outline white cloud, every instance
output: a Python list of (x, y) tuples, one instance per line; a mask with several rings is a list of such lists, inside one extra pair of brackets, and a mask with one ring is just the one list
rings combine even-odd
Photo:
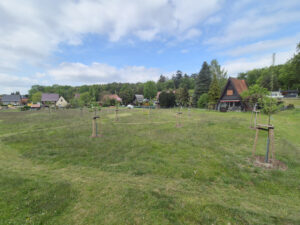
[(205, 21), (206, 26), (207, 25), (213, 25), (221, 22), (222, 20), (223, 19), (219, 16), (214, 16), (209, 18)]
[(134, 36), (145, 41), (151, 41), (164, 36), (170, 38), (176, 38), (186, 35), (185, 39), (197, 37), (201, 32), (194, 27), (200, 23), (220, 8), (220, 0), (204, 1), (206, 0), (142, 0), (77, 0), (79, 1), (67, 0), (63, 1), (57, 0), (40, 1), (32, 0), (28, 0), (22, 4), (17, 0), (0, 1), (0, 70), (17, 68), (19, 62), (32, 64), (41, 63), (46, 57), (51, 55), (54, 51), (58, 50), (59, 44), (66, 43), (73, 45), (81, 44), (83, 36), (91, 33), (108, 37), (112, 41), (118, 41), (125, 37)]
[(0, 76), (0, 86), (1, 94), (5, 93), (8, 94), (12, 93), (13, 92), (20, 91), (22, 95), (23, 94), (27, 93), (28, 90), (30, 86), (37, 83), (37, 80), (35, 79), (30, 78), (26, 77), (22, 77), (6, 74), (1, 73)]
[[(245, 72), (252, 69), (259, 68), (267, 67), (271, 65), (272, 63), (272, 55), (270, 54), (264, 54), (266, 55), (259, 56), (257, 55), (251, 58), (242, 58), (235, 60), (225, 62), (224, 65), (225, 70), (227, 70), (229, 75), (231, 76), (235, 76), (239, 73), (241, 72)], [(276, 55), (275, 65), (282, 64), (284, 63), (292, 57), (295, 52), (295, 50), (290, 50), (292, 51), (277, 52)]]
[[(240, 41), (247, 41), (273, 33), (280, 30), (285, 24), (291, 23), (295, 23), (300, 22), (300, 15), (299, 11), (296, 6), (300, 7), (300, 2), (294, 1), (280, 1), (280, 4), (275, 2), (274, 4), (264, 3), (258, 4), (254, 7), (242, 10), (237, 13), (235, 17), (231, 19), (229, 23), (225, 25), (223, 30), (218, 34), (210, 38), (205, 41), (206, 44), (217, 45), (226, 45), (235, 44)], [(235, 8), (241, 8), (241, 4), (239, 3)], [(246, 0), (241, 3), (246, 4), (250, 2)]]
[(82, 84), (105, 83), (114, 82), (144, 82), (148, 80), (157, 80), (162, 72), (158, 69), (154, 68), (146, 68), (142, 66), (127, 66), (123, 68), (118, 68), (105, 64), (95, 62), (90, 65), (86, 65), (81, 63), (63, 63), (59, 65), (59, 67), (50, 70), (46, 73), (55, 80), (55, 83), (62, 84), (71, 84), (75, 85)]
[(260, 53), (264, 53), (268, 51), (272, 51), (275, 52), (279, 50), (286, 49), (291, 50), (289, 49), (294, 49), (296, 48), (296, 44), (300, 39), (300, 33), (299, 33), (295, 35), (295, 36), (283, 38), (275, 40), (267, 40), (261, 41), (246, 45), (237, 47), (225, 52), (225, 54), (227, 54), (231, 56), (237, 56), (245, 54)]

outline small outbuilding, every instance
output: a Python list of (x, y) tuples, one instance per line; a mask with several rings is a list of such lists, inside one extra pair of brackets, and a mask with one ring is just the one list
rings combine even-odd
[(246, 107), (243, 103), (242, 100), (241, 93), (248, 90), (248, 87), (245, 80), (241, 80), (234, 78), (230, 77), (227, 82), (221, 94), (221, 96), (217, 107), (219, 111), (242, 111), (246, 109)]
[(56, 103), (56, 106), (60, 108), (64, 108), (67, 107), (68, 103), (65, 99), (61, 96)]

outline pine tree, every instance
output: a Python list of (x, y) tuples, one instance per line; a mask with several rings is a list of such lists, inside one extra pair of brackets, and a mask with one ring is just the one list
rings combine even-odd
[(196, 106), (197, 106), (197, 102), (199, 98), (202, 94), (206, 93), (209, 91), (209, 87), (211, 82), (211, 73), (210, 68), (206, 61), (205, 61), (202, 66), (201, 70), (195, 80), (195, 89), (193, 97), (193, 105)]
[(220, 97), (220, 92), (221, 94), (219, 83), (218, 85), (218, 80), (215, 74), (213, 75), (213, 79), (210, 85), (209, 91), (208, 94), (209, 104), (209, 108), (214, 109), (215, 109), (216, 105), (217, 104)]

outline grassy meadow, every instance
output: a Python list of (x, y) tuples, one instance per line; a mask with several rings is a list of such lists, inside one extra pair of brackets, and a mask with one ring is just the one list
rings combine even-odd
[[(300, 109), (281, 112), (272, 116), (271, 122), (275, 127), (275, 156), (289, 167), (286, 171), (267, 169), (254, 166), (250, 159), (255, 131), (249, 129), (251, 114), (234, 112), (222, 113), (194, 109), (190, 112), (184, 108), (181, 121), (182, 127), (176, 127), (176, 109), (154, 109), (150, 111), (146, 109), (120, 110), (117, 123), (113, 109), (103, 109), (100, 114), (101, 119), (100, 126), (102, 136), (98, 138), (91, 138), (92, 117), (94, 113), (84, 109), (82, 116), (79, 109), (51, 111), (19, 112), (0, 112), (0, 224), (53, 224), (57, 225), (90, 224), (257, 224), (300, 224)], [(264, 155), (266, 146), (266, 133), (261, 132), (257, 148), (257, 155)], [(262, 115), (261, 122), (267, 122), (267, 117)]]

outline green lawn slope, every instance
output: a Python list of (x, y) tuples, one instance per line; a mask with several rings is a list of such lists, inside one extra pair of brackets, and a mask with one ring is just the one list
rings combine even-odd
[[(28, 112), (0, 112), (0, 224), (54, 224), (58, 225), (77, 224), (300, 224), (300, 109), (281, 112), (272, 116), (271, 121), (275, 128), (275, 156), (289, 168), (284, 171), (255, 167), (250, 160), (255, 131), (249, 129), (251, 114), (234, 112), (226, 113), (212, 112), (194, 109), (190, 112), (184, 108), (181, 120), (182, 127), (176, 128), (176, 110), (162, 109), (149, 110), (137, 109), (131, 110), (121, 109), (118, 122), (115, 122), (114, 110), (104, 109), (100, 112), (101, 122), (100, 127), (102, 138), (90, 138), (93, 112), (85, 110), (82, 117), (79, 110), (67, 110)], [(257, 155), (264, 155), (266, 146), (266, 134), (261, 131), (257, 147)], [(261, 123), (267, 122), (267, 117), (261, 116)]]

